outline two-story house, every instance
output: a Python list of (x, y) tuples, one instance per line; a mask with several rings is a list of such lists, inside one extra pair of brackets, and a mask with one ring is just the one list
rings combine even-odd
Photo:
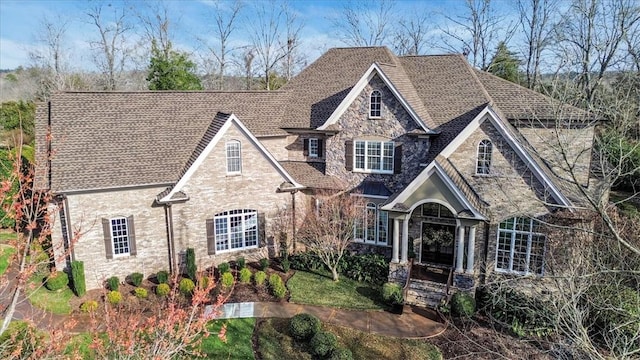
[(410, 302), (433, 305), (438, 299), (420, 293), (419, 289), (449, 282), (457, 288), (474, 288), (479, 279), (503, 274), (545, 276), (546, 235), (536, 219), (561, 209), (572, 210), (580, 201), (561, 176), (563, 172), (556, 149), (559, 139), (567, 140), (566, 152), (574, 159), (581, 186), (589, 187), (593, 118), (577, 108), (561, 105), (542, 95), (473, 68), (459, 55), (397, 57), (385, 47), (331, 49), (278, 91), (57, 93), (37, 109), (38, 154), (51, 154), (41, 159), (40, 175), (57, 200), (50, 207), (56, 213), (52, 239), (58, 253), (69, 248), (67, 260), (84, 260), (89, 289), (99, 287), (104, 279), (115, 274), (122, 277), (136, 271), (150, 274), (160, 270), (178, 270), (184, 250), (194, 247), (199, 266), (204, 268), (242, 256), (258, 258), (273, 254), (275, 243), (272, 223), (282, 207), (304, 210), (318, 191), (344, 191), (366, 198), (360, 223), (354, 230), (358, 250), (388, 254), (392, 281), (406, 282), (411, 257), (415, 257), (415, 290)]

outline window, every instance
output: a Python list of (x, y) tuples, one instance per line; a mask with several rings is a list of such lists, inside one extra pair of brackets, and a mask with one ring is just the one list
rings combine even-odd
[(381, 116), (381, 92), (377, 90), (375, 90), (371, 93), (370, 98), (370, 112), (369, 114), (370, 118), (380, 118)]
[(489, 174), (490, 172), (492, 152), (492, 144), (490, 140), (485, 139), (480, 142), (478, 146), (477, 162), (477, 166), (476, 173), (479, 174)]
[(538, 222), (532, 219), (526, 218), (512, 217), (500, 223), (498, 233), (496, 260), (496, 270), (506, 272), (521, 274), (531, 274), (542, 275), (544, 270), (544, 254), (545, 250), (546, 236), (540, 232), (540, 226)]
[(354, 169), (365, 172), (393, 173), (394, 161), (394, 142), (368, 141), (356, 141), (354, 149), (355, 164)]
[(130, 255), (129, 228), (126, 217), (119, 217), (110, 219), (111, 229), (111, 239), (112, 245), (113, 257), (127, 256)]
[(258, 213), (254, 210), (242, 209), (226, 211), (214, 216), (214, 224), (215, 244), (216, 252), (252, 248), (258, 247)]
[(226, 150), (227, 170), (227, 174), (241, 174), (241, 158), (240, 141), (230, 141), (226, 143)]
[(388, 213), (379, 209), (378, 205), (371, 203), (367, 203), (363, 210), (362, 218), (356, 220), (354, 235), (355, 241), (370, 244), (383, 245), (387, 245), (388, 241)]
[(310, 157), (318, 157), (319, 155), (319, 146), (318, 139), (316, 138), (311, 138), (309, 139), (308, 152)]

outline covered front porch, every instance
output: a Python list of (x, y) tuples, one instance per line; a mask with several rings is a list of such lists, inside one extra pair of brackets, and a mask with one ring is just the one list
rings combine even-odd
[(440, 166), (434, 166), (431, 173), (419, 183), (402, 193), (383, 207), (389, 212), (389, 217), (393, 223), (391, 236), (392, 250), (389, 280), (401, 284), (405, 289), (405, 301), (411, 304), (433, 307), (450, 294), (458, 290), (472, 291), (477, 283), (477, 276), (480, 272), (477, 254), (481, 253), (483, 239), (481, 229), (484, 228), (485, 218), (477, 205), (460, 189)]

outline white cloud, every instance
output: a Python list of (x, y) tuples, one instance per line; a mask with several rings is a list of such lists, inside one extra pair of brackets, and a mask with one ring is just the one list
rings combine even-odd
[(22, 66), (28, 66), (29, 52), (36, 47), (30, 44), (19, 43), (6, 38), (0, 38), (0, 69), (13, 69)]

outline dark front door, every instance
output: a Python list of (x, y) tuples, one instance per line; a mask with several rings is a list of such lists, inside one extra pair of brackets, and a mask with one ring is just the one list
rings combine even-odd
[(455, 231), (456, 227), (452, 225), (426, 223), (422, 223), (422, 232), (421, 255), (420, 261), (423, 263), (439, 264), (449, 266), (453, 266)]

